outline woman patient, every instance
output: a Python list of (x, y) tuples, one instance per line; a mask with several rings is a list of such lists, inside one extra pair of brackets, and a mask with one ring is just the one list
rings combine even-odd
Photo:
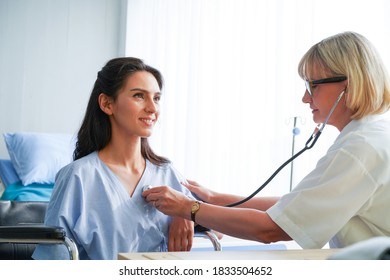
[[(85, 116), (79, 131), (73, 162), (58, 172), (53, 193), (50, 200), (44, 224), (64, 227), (68, 237), (76, 241), (80, 259), (116, 259), (119, 252), (172, 251), (191, 250), (193, 234), (193, 223), (180, 218), (172, 218), (163, 214), (147, 203), (141, 195), (144, 185), (167, 185), (187, 195), (192, 195), (181, 184), (184, 180), (167, 159), (155, 154), (148, 143), (148, 139), (159, 117), (159, 104), (163, 82), (162, 76), (158, 70), (145, 64), (138, 58), (117, 58), (111, 60), (99, 71), (90, 97)], [(68, 253), (63, 245), (38, 245), (33, 255), (33, 259), (68, 259)]]

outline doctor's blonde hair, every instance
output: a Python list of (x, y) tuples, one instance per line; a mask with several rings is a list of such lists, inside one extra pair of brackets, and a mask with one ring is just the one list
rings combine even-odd
[(352, 116), (353, 119), (359, 119), (368, 115), (373, 114), (386, 112), (390, 107), (390, 82), (388, 73), (378, 52), (371, 42), (361, 35), (354, 32), (345, 32), (327, 38), (321, 41), (310, 48), (302, 58), (298, 66), (298, 72), (301, 78), (307, 80), (311, 77), (315, 66), (317, 71), (325, 76), (323, 78), (334, 76), (346, 76), (348, 80), (346, 99), (346, 106), (354, 112)]

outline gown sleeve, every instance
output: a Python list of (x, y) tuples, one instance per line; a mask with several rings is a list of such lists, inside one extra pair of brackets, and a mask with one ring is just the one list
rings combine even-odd
[[(83, 190), (81, 186), (81, 182), (76, 174), (72, 174), (71, 167), (65, 167), (57, 173), (55, 184), (45, 217), (45, 224), (52, 226), (59, 226), (64, 228), (68, 237), (75, 241), (77, 244), (81, 244), (77, 239), (77, 235), (73, 235), (73, 230), (82, 212)], [(38, 245), (33, 255), (33, 259), (69, 259), (69, 255), (68, 251), (64, 245)], [(81, 248), (78, 248), (80, 253)]]

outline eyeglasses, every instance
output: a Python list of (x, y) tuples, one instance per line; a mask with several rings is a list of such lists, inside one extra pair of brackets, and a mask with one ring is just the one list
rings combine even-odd
[(313, 85), (323, 84), (328, 83), (336, 83), (341, 82), (347, 80), (347, 77), (345, 76), (337, 76), (339, 77), (323, 78), (325, 79), (313, 80), (311, 81), (305, 80), (305, 85), (308, 92), (311, 97), (313, 96), (313, 88), (312, 90)]

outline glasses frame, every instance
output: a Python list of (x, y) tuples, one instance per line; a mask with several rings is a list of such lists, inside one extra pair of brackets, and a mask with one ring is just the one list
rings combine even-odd
[(305, 83), (306, 89), (311, 97), (313, 97), (312, 85), (316, 85), (330, 83), (336, 83), (341, 82), (347, 80), (347, 77), (345, 76), (336, 76), (338, 77), (333, 77), (321, 79), (309, 81), (310, 80), (305, 80)]

